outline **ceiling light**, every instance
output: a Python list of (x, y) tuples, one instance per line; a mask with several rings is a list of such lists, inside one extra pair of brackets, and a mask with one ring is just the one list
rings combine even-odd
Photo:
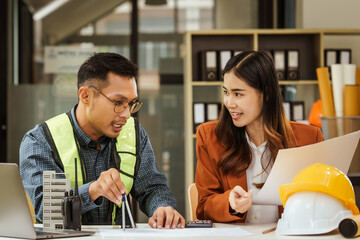
[(36, 21), (43, 19), (45, 17), (50, 14), (54, 11), (59, 8), (67, 2), (70, 0), (56, 0), (48, 4), (42, 8), (33, 15), (33, 20)]

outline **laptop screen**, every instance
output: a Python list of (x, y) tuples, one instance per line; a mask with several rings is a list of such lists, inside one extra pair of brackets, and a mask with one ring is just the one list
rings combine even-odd
[[(24, 238), (29, 238), (36, 239), (36, 234), (34, 229), (29, 207), (26, 198), (25, 191), (23, 187), (18, 167), (16, 164), (10, 163), (0, 163), (0, 192), (1, 190), (0, 199), (0, 236), (4, 236)], [(21, 231), (19, 231), (19, 226), (21, 226)]]
[(91, 235), (95, 233), (91, 231), (75, 231), (71, 230), (49, 231), (43, 231), (46, 235), (38, 236), (33, 225), (31, 213), (28, 205), (24, 188), (22, 182), (17, 164), (11, 163), (0, 163), (0, 236), (32, 239), (43, 238), (56, 238)]

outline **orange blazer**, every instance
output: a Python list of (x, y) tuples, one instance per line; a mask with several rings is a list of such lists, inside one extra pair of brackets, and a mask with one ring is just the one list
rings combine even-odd
[[(237, 216), (229, 214), (229, 202), (228, 200), (230, 191), (237, 185), (241, 186), (244, 190), (248, 191), (247, 186), (246, 173), (241, 176), (224, 175), (217, 167), (217, 162), (224, 153), (224, 147), (218, 140), (215, 134), (215, 128), (217, 124), (217, 120), (200, 125), (196, 134), (197, 138), (196, 148), (197, 154), (197, 163), (195, 181), (198, 190), (199, 196), (196, 214), (198, 219), (208, 219), (217, 222), (244, 222), (246, 218), (246, 213), (241, 218)], [(323, 137), (320, 128), (300, 123), (290, 122), (293, 131), (298, 143), (298, 146), (302, 146), (312, 144), (323, 141)]]

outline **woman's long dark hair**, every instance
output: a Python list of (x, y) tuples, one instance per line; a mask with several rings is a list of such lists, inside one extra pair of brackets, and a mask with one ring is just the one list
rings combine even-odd
[[(264, 171), (270, 163), (274, 161), (279, 149), (288, 148), (296, 146), (296, 142), (289, 121), (286, 119), (283, 107), (281, 93), (276, 74), (273, 61), (266, 51), (244, 51), (229, 60), (225, 67), (223, 74), (233, 72), (236, 77), (244, 81), (250, 86), (263, 94), (263, 107), (262, 112), (264, 128), (264, 135), (267, 142), (267, 147), (271, 154), (271, 158), (266, 167), (262, 166)], [(250, 165), (252, 157), (251, 150), (246, 138), (245, 127), (236, 127), (233, 123), (231, 116), (226, 107), (224, 106), (220, 114), (219, 121), (216, 128), (216, 134), (218, 139), (225, 147), (225, 153), (218, 163), (218, 166), (224, 174), (229, 174), (239, 176), (243, 174)]]

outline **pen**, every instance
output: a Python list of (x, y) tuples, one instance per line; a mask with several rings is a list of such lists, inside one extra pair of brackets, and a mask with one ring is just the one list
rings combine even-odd
[(266, 234), (276, 230), (276, 227), (274, 227), (269, 229), (268, 229), (262, 232), (262, 234)]
[(122, 204), (123, 202), (122, 207), (122, 227), (124, 232), (126, 227), (125, 216), (125, 209), (126, 205), (125, 207), (124, 202), (126, 202), (126, 195), (124, 194), (123, 193)]
[(131, 222), (131, 226), (134, 230), (135, 227), (135, 224), (131, 213), (130, 208), (128, 201), (126, 201), (126, 196), (127, 195), (123, 194), (125, 197), (125, 204), (129, 217)]
[(125, 208), (127, 209), (127, 213), (128, 213), (131, 224), (131, 226), (134, 230), (135, 226), (135, 225), (130, 208), (128, 201), (126, 199), (126, 194), (123, 194), (122, 201), (122, 227), (125, 232), (126, 225), (125, 218)]

